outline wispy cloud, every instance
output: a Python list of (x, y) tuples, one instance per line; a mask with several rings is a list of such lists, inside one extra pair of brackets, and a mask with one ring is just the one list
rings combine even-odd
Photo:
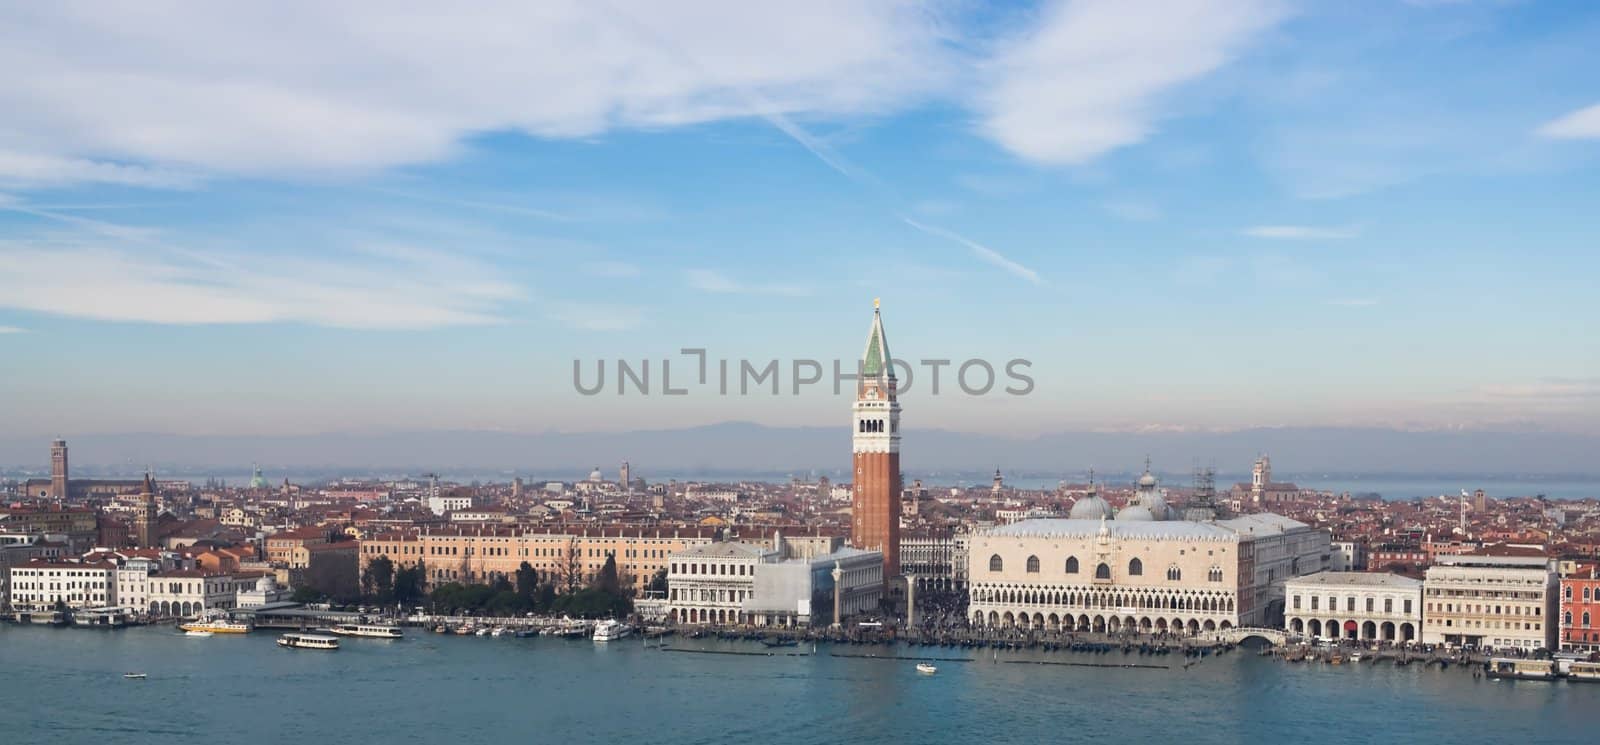
[(773, 284), (756, 284), (740, 282), (718, 271), (706, 269), (691, 269), (684, 272), (687, 284), (693, 289), (703, 292), (722, 294), (741, 294), (794, 297), (808, 296), (812, 293), (809, 288), (799, 285)]
[(1030, 160), (1060, 164), (1079, 164), (1148, 137), (1161, 113), (1158, 98), (1173, 87), (1209, 74), (1237, 55), (1255, 36), (1284, 18), (1282, 5), (1271, 1), (1211, 2), (1204, 0), (1080, 0), (1052, 3), (1039, 25), (1000, 52), (985, 68), (990, 82), (978, 103), (982, 132), (1010, 151)]
[(1148, 203), (1135, 201), (1118, 200), (1102, 203), (1101, 207), (1108, 213), (1120, 219), (1132, 222), (1149, 222), (1159, 220), (1163, 217), (1163, 211), (1158, 207)]
[(28, 330), (20, 327), (12, 326), (0, 326), (0, 335), (9, 334), (17, 334), (28, 333)]
[(57, 155), (18, 152), (13, 150), (0, 149), (0, 183), (16, 188), (45, 188), (76, 184), (100, 184), (175, 189), (186, 189), (198, 185), (202, 179), (198, 175), (168, 168)]
[(1480, 386), (1477, 392), (1486, 397), (1496, 399), (1568, 400), (1573, 399), (1600, 399), (1600, 378), (1573, 378), (1551, 377), (1530, 383), (1494, 384)]
[(566, 325), (580, 330), (609, 332), (630, 330), (643, 325), (644, 311), (638, 306), (568, 302), (560, 302), (553, 305), (549, 312), (550, 317)]
[(640, 276), (641, 268), (636, 264), (620, 261), (608, 260), (600, 261), (586, 262), (579, 267), (580, 271), (593, 276), (608, 278), (630, 278)]
[(66, 229), (0, 239), (0, 284), (14, 289), (0, 295), (0, 307), (92, 320), (188, 325), (287, 322), (346, 328), (405, 329), (500, 323), (502, 309), (526, 299), (522, 288), (499, 279), (495, 270), (469, 256), (396, 242), (373, 241), (313, 253), (268, 251), (259, 246), (221, 248), (211, 239), (169, 235), (156, 229), (122, 225), (14, 205), (4, 208), (64, 223)]
[(1010, 259), (997, 251), (948, 229), (920, 222), (908, 217), (901, 216), (904, 223), (925, 233), (957, 242), (967, 247), (979, 258), (1014, 275), (1037, 285), (1043, 284), (1043, 280), (1036, 271)]
[(1600, 103), (1569, 113), (1540, 126), (1535, 132), (1540, 136), (1553, 139), (1600, 139)]
[(1262, 225), (1248, 227), (1241, 230), (1241, 234), (1249, 237), (1282, 240), (1333, 240), (1353, 238), (1359, 235), (1359, 231), (1352, 227), (1323, 227), (1299, 225)]

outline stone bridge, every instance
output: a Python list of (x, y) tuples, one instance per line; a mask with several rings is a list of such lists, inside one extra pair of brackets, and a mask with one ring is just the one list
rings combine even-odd
[(1237, 644), (1251, 637), (1260, 638), (1275, 646), (1282, 646), (1288, 643), (1290, 634), (1280, 629), (1276, 629), (1260, 627), (1239, 627), (1219, 631), (1215, 633), (1215, 638), (1221, 641)]

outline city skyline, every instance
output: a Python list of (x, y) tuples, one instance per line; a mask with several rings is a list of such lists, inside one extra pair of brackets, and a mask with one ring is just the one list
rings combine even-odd
[[(286, 5), (287, 25), (218, 8), (171, 23), (155, 11), (34, 9), (4, 25), (10, 77), (0, 87), (8, 113), (0, 132), (0, 400), (10, 433), (37, 438), (135, 432), (239, 436), (402, 431), (622, 432), (748, 421), (774, 427), (832, 427), (844, 395), (582, 397), (572, 389), (573, 361), (673, 359), (687, 346), (729, 360), (852, 360), (859, 315), (878, 296), (906, 359), (1029, 359), (1036, 387), (1028, 396), (904, 396), (920, 428), (1019, 438), (1066, 432), (1235, 431), (1269, 427), (1600, 434), (1600, 350), (1591, 342), (1597, 153), (1595, 12), (1570, 5), (1379, 3), (1355, 11), (1318, 3), (1167, 3), (1158, 22), (1133, 3), (1052, 2), (996, 6), (816, 4), (806, 14), (745, 12), (713, 3), (661, 14), (648, 6), (547, 5), (538, 23), (503, 12), (429, 19), (394, 11), (386, 23), (349, 29), (342, 11)], [(282, 63), (282, 28), (291, 27), (302, 67)], [(437, 70), (436, 76), (390, 77), (394, 67)], [(443, 42), (442, 27), (473, 43)]]

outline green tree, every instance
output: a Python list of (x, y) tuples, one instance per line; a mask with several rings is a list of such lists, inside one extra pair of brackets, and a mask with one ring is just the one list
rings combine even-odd
[(607, 553), (606, 561), (596, 578), (595, 588), (604, 593), (612, 595), (621, 594), (621, 585), (614, 554)]
[(362, 578), (363, 591), (365, 595), (380, 604), (386, 604), (394, 600), (394, 595), (396, 574), (393, 562), (386, 555), (382, 555), (368, 563), (367, 570)]
[(647, 585), (647, 591), (665, 596), (668, 591), (668, 571), (665, 567), (656, 571)]
[(539, 579), (538, 572), (526, 561), (522, 561), (516, 571), (515, 578), (517, 594), (532, 602), (535, 598), (539, 585)]

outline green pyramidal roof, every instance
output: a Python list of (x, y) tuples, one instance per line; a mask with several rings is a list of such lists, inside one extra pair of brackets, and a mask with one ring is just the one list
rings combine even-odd
[(887, 370), (887, 376), (893, 378), (893, 370), (887, 365), (892, 358), (887, 347), (887, 342), (882, 327), (880, 314), (875, 310), (873, 322), (862, 364), (862, 376), (877, 376), (884, 375)]

